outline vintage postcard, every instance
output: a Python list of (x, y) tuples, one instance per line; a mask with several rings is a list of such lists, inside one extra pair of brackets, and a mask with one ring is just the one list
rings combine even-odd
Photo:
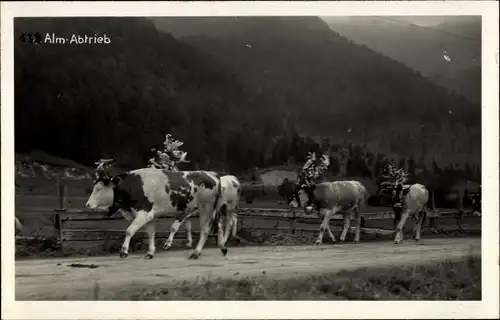
[(498, 1), (485, 1), (187, 2), (2, 2), (2, 109), (2, 319), (164, 319), (499, 318), (499, 110)]

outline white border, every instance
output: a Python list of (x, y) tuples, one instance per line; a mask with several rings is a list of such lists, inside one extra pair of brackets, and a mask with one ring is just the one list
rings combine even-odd
[[(165, 319), (218, 319), (223, 318), (244, 319), (355, 318), (495, 318), (499, 318), (499, 248), (498, 244), (499, 228), (498, 180), (499, 174), (498, 122), (499, 116), (498, 28), (499, 6), (497, 1), (397, 1), (379, 2), (375, 1), (315, 2), (247, 2), (18, 2), (1, 2), (1, 82), (1, 99), (2, 157), (1, 161), (2, 201), (2, 318), (15, 319), (114, 319), (160, 318)], [(482, 179), (483, 191), (482, 254), (482, 287), (482, 302), (272, 302), (18, 302), (14, 302), (14, 227), (13, 215), (14, 209), (14, 186), (13, 73), (13, 16), (33, 17), (46, 16), (222, 16), (226, 15), (275, 15), (279, 16), (304, 15), (326, 16), (335, 15), (481, 15), (483, 28), (482, 57)]]

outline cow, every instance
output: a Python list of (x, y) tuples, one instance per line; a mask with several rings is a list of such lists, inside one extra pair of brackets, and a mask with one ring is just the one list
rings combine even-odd
[(15, 217), (15, 235), (17, 235), (22, 231), (23, 227), (20, 221), (17, 217), (16, 215)]
[(300, 201), (299, 192), (303, 189), (305, 196), (307, 197), (306, 212), (311, 212), (314, 207), (323, 218), (318, 237), (316, 241), (316, 246), (322, 243), (324, 231), (327, 230), (333, 242), (337, 242), (331, 228), (329, 223), (332, 216), (340, 212), (343, 217), (343, 230), (340, 237), (340, 243), (344, 242), (350, 226), (351, 217), (354, 213), (356, 220), (356, 227), (354, 243), (359, 243), (360, 237), (361, 219), (361, 211), (366, 205), (369, 195), (365, 187), (359, 181), (336, 181), (332, 182), (324, 182), (305, 188), (295, 188), (293, 199), (290, 203), (291, 208), (300, 206)]
[(417, 184), (405, 185), (397, 184), (393, 189), (393, 208), (396, 208), (399, 214), (396, 214), (397, 223), (396, 232), (394, 243), (397, 244), (401, 243), (403, 239), (403, 228), (408, 217), (412, 216), (416, 218), (416, 222), (414, 238), (417, 242), (420, 240), (422, 224), (426, 217), (427, 213), (427, 203), (429, 199), (429, 193), (427, 189), (424, 185), (416, 183)]
[[(238, 179), (232, 175), (225, 175), (220, 178), (221, 187), (220, 204), (220, 211), (216, 214), (220, 217), (218, 227), (220, 231), (224, 224), (225, 228), (222, 245), (225, 246), (231, 232), (234, 237), (239, 240), (239, 238), (236, 234), (237, 228), (237, 210), (239, 207), (239, 203), (241, 195), (241, 185)], [(163, 245), (163, 250), (169, 250), (171, 246), (176, 233), (181, 225), (183, 221), (178, 224), (173, 224), (171, 230), (169, 237)], [(188, 239), (188, 245), (192, 244), (191, 225), (190, 218), (184, 221)]]
[[(92, 193), (86, 203), (86, 208), (108, 210), (111, 214), (120, 210), (126, 220), (132, 221), (125, 233), (125, 239), (120, 251), (120, 258), (128, 257), (129, 244), (133, 235), (144, 226), (148, 234), (148, 252), (144, 258), (153, 259), (155, 252), (155, 229), (154, 218), (175, 214), (175, 219), (172, 228), (191, 216), (194, 211), (199, 211), (201, 231), (199, 242), (188, 259), (198, 259), (204, 246), (211, 229), (219, 225), (217, 213), (220, 209), (221, 182), (218, 173), (207, 171), (182, 171), (176, 172), (153, 168), (142, 168), (115, 175), (109, 175), (101, 164), (98, 168)], [(224, 256), (228, 251), (222, 244), (223, 235), (222, 230), (218, 230), (219, 246)]]

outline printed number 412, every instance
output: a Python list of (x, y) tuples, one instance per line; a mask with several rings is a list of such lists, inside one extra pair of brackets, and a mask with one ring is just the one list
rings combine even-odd
[(42, 41), (42, 39), (40, 33), (36, 32), (38, 33), (31, 34), (33, 33), (22, 33), (22, 34), (19, 39), (20, 40), (24, 43), (41, 43)]

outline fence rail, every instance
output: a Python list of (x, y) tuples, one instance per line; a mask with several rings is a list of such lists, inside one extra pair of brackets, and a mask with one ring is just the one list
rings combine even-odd
[[(59, 239), (62, 245), (68, 245), (72, 243), (93, 242), (99, 242), (106, 246), (113, 241), (123, 239), (128, 222), (119, 213), (109, 217), (107, 212), (100, 211), (64, 210), (58, 209), (55, 213), (55, 226), (58, 232)], [(312, 235), (318, 232), (322, 219), (316, 215), (307, 215), (303, 212), (296, 212), (284, 209), (245, 208), (238, 211), (239, 231), (256, 232), (299, 234), (308, 234)], [(365, 224), (362, 229), (362, 234), (370, 234), (389, 235), (393, 233), (392, 222), (387, 223), (395, 217), (392, 211), (364, 213)], [(157, 227), (156, 238), (168, 238), (170, 226), (174, 219), (174, 215), (168, 215), (163, 217), (158, 217), (156, 221)], [(424, 228), (438, 228), (437, 222), (442, 219), (457, 219), (456, 225), (458, 225), (457, 211), (449, 210), (433, 213), (433, 223), (425, 225)], [(340, 231), (342, 215), (334, 215), (330, 222), (333, 231)], [(175, 235), (178, 241), (186, 239), (186, 233), (182, 229)], [(147, 238), (147, 233), (140, 230), (134, 238), (138, 240)], [(199, 230), (194, 223), (192, 233), (196, 239), (199, 235)], [(350, 232), (355, 231), (352, 226)], [(448, 222), (447, 228), (451, 227)]]

